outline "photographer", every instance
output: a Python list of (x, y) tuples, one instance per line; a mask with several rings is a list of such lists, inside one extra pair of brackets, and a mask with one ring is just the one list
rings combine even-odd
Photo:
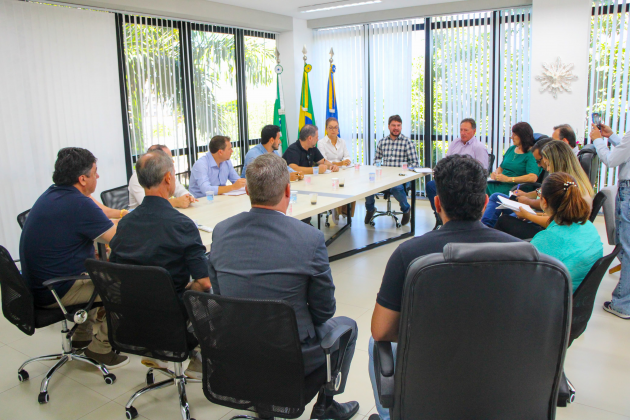
[[(630, 132), (625, 134), (622, 138), (612, 132), (609, 126), (602, 124), (593, 124), (590, 137), (596, 147), (597, 153), (602, 162), (610, 168), (619, 167), (618, 178), (618, 191), (616, 199), (616, 228), (617, 242), (622, 244), (622, 250), (619, 256), (622, 263), (620, 280), (612, 295), (612, 300), (604, 303), (604, 310), (624, 319), (630, 319), (630, 263), (628, 255), (630, 249)], [(608, 138), (609, 142), (615, 146), (611, 151), (603, 138)]]

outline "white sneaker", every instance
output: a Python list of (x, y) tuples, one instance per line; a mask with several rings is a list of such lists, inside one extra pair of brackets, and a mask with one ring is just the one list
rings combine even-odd
[(618, 317), (624, 319), (630, 319), (630, 315), (625, 314), (614, 309), (612, 306), (610, 301), (606, 301), (603, 306), (603, 308), (605, 311), (617, 316)]

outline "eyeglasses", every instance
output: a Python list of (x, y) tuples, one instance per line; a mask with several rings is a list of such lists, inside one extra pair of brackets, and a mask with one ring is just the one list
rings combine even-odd
[(535, 159), (536, 163), (539, 164), (542, 162), (542, 158), (540, 159)]

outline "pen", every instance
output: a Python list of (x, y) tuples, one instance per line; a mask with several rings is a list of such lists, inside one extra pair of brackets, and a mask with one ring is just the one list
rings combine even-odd
[(520, 184), (518, 184), (516, 190), (519, 190), (520, 188)]

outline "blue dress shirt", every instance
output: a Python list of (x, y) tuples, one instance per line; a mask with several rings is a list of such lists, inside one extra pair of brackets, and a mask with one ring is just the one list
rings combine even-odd
[[(259, 144), (254, 147), (248, 151), (245, 157), (245, 161), (242, 172), (242, 178), (246, 178), (246, 173), (247, 167), (250, 163), (258, 157), (267, 153), (268, 153), (262, 144)], [(293, 169), (287, 166), (288, 172), (295, 172)], [(274, 153), (281, 157), (280, 153), (276, 149)]]
[(607, 143), (601, 138), (596, 139), (592, 142), (596, 146), (597, 153), (602, 162), (610, 168), (619, 167), (618, 180), (626, 180), (630, 179), (630, 131), (621, 138), (616, 134), (611, 135), (609, 139), (610, 143), (615, 146), (612, 150), (608, 148)]
[(218, 166), (211, 153), (206, 153), (194, 164), (191, 173), (189, 191), (194, 197), (199, 198), (204, 197), (207, 191), (213, 190), (215, 195), (218, 195), (218, 186), (225, 186), (228, 179), (233, 183), (240, 178), (233, 166), (231, 160), (224, 161)]

